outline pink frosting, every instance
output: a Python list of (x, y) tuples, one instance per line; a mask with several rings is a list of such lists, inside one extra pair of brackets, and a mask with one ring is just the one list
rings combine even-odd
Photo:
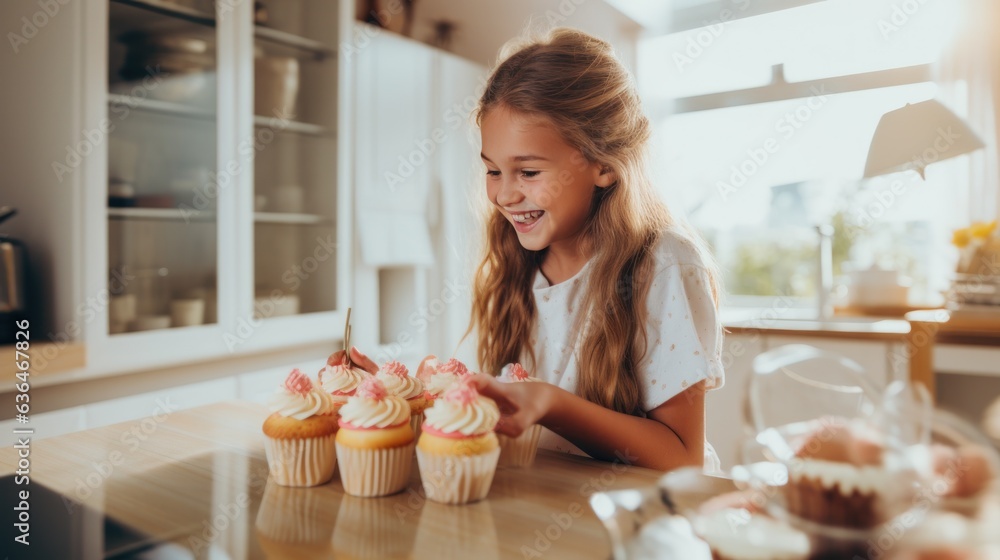
[(530, 376), (526, 369), (518, 363), (513, 363), (509, 369), (508, 372), (509, 377), (517, 381), (527, 381)]
[(361, 397), (377, 400), (382, 400), (389, 394), (384, 384), (372, 375), (363, 380), (356, 390), (355, 395)]
[(478, 434), (465, 435), (458, 431), (450, 432), (445, 432), (434, 428), (428, 425), (425, 420), (421, 427), (422, 431), (431, 435), (449, 439), (465, 439), (483, 436), (477, 433)]
[(409, 372), (405, 365), (395, 360), (393, 360), (386, 363), (381, 367), (380, 372), (383, 372), (387, 374), (402, 378), (406, 378), (408, 376)]
[(389, 426), (386, 428), (381, 428), (377, 426), (365, 427), (360, 427), (345, 421), (342, 419), (338, 419), (338, 426), (341, 428), (345, 428), (353, 430), (366, 431), (387, 429), (391, 428), (395, 428), (403, 425), (408, 423), (408, 420), (394, 425)]
[(462, 376), (471, 374), (465, 364), (454, 358), (452, 358), (438, 367), (438, 373), (451, 373)]
[(295, 394), (304, 395), (310, 392), (313, 387), (311, 380), (297, 368), (294, 368), (289, 374), (284, 383), (284, 388), (289, 392)]
[(469, 405), (477, 400), (479, 393), (470, 381), (464, 380), (457, 382), (443, 394), (443, 398), (447, 401), (462, 405)]

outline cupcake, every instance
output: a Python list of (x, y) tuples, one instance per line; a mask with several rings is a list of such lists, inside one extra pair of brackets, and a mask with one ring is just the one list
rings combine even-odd
[(907, 492), (912, 492), (915, 473), (904, 464), (902, 458), (887, 452), (881, 436), (858, 422), (839, 419), (827, 419), (813, 432), (806, 437), (788, 466), (788, 482), (783, 487), (785, 506), (789, 513), (815, 523), (850, 529), (871, 529), (902, 513), (908, 505)]
[(318, 379), (320, 387), (332, 396), (336, 413), (346, 403), (348, 398), (354, 395), (357, 388), (364, 379), (370, 376), (369, 373), (357, 367), (341, 363), (333, 364), (328, 364), (318, 372)]
[(494, 476), (500, 452), (498, 439), (493, 431), (500, 417), (499, 409), (491, 399), (481, 396), (470, 382), (462, 381), (451, 387), (426, 411), (422, 434), (417, 447), (417, 457), (424, 490), (428, 499), (441, 503), (458, 504), (476, 501), (486, 497)]
[(393, 360), (386, 363), (379, 369), (376, 376), (384, 385), (389, 394), (405, 399), (410, 408), (410, 424), (415, 436), (419, 436), (419, 429), (424, 417), (424, 411), (429, 403), (424, 394), (424, 385), (419, 379), (410, 376), (407, 368), (402, 363)]
[(416, 377), (426, 385), (430, 382), (433, 376), (440, 374), (445, 374), (456, 377), (463, 377), (471, 374), (466, 365), (457, 359), (452, 358), (441, 364), (436, 357), (432, 355), (427, 357), (419, 364)]
[(272, 413), (263, 423), (263, 431), (266, 436), (265, 449), (271, 476), (277, 484), (288, 486), (315, 486), (329, 481), (333, 474), (336, 462), (334, 447), (335, 436), (338, 429), (333, 400), (330, 394), (314, 387), (310, 379), (299, 370), (293, 369), (279, 390), (269, 401), (268, 406)]
[(415, 438), (409, 422), (410, 418), (409, 406), (404, 399), (390, 394), (383, 383), (375, 377), (369, 377), (360, 384), (355, 393), (340, 410), (339, 430), (336, 437), (336, 449), (342, 483), (346, 492), (351, 495), (364, 497), (390, 495), (401, 490), (407, 485), (410, 476)]
[(425, 389), (425, 395), (430, 404), (436, 399), (440, 397), (453, 385), (464, 377), (470, 375), (468, 368), (460, 361), (453, 358), (442, 364), (433, 356), (429, 356), (419, 365), (417, 376), (423, 382)]
[(810, 542), (806, 534), (786, 524), (760, 514), (753, 514), (743, 509), (725, 509), (694, 519), (694, 532), (710, 546), (713, 560), (804, 560), (810, 557)]
[[(536, 424), (529, 427), (518, 437), (510, 437), (502, 434), (498, 434), (501, 450), (499, 464), (503, 466), (518, 467), (526, 467), (532, 464), (536, 454), (538, 442), (541, 432), (541, 425)], [(498, 380), (507, 383), (530, 382), (541, 382), (539, 378), (530, 377), (527, 371), (518, 362), (504, 367)]]

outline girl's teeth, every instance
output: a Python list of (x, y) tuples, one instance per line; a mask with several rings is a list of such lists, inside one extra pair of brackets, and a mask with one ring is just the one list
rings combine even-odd
[(543, 211), (535, 211), (521, 214), (512, 214), (514, 221), (521, 223), (526, 223), (534, 220), (540, 217), (543, 213)]

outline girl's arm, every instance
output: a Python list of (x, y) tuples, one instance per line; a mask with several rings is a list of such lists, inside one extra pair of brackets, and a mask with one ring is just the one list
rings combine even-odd
[(480, 392), (496, 401), (504, 415), (496, 431), (514, 438), (534, 423), (541, 424), (569, 441), (594, 458), (612, 460), (665, 471), (684, 466), (702, 466), (704, 458), (705, 420), (704, 406), (705, 391), (703, 382), (692, 386), (648, 413), (646, 418), (615, 412), (548, 383), (501, 383), (491, 376), (478, 374), (475, 379)]

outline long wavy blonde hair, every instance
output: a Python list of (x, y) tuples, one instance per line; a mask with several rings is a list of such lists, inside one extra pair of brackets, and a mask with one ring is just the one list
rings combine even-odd
[[(544, 119), (590, 162), (598, 162), (615, 173), (617, 182), (608, 188), (596, 188), (589, 216), (581, 237), (590, 259), (589, 279), (581, 315), (588, 324), (576, 326), (583, 343), (578, 345), (578, 395), (610, 409), (640, 415), (642, 399), (638, 367), (648, 347), (646, 298), (655, 272), (651, 249), (670, 230), (692, 243), (701, 253), (708, 269), (713, 295), (718, 302), (717, 276), (710, 256), (690, 228), (674, 219), (656, 194), (646, 173), (645, 154), (651, 125), (642, 112), (634, 82), (607, 42), (573, 29), (557, 28), (541, 39), (507, 47), (487, 83), (476, 113), (477, 125), (489, 111), (501, 106), (523, 115)], [(473, 307), (469, 332), (478, 330), (478, 359), (484, 370), (496, 375), (506, 363), (536, 359), (530, 342), (536, 314), (532, 285), (546, 251), (530, 251), (521, 247), (514, 229), (495, 206), (487, 217), (485, 256), (477, 269), (473, 285)]]

